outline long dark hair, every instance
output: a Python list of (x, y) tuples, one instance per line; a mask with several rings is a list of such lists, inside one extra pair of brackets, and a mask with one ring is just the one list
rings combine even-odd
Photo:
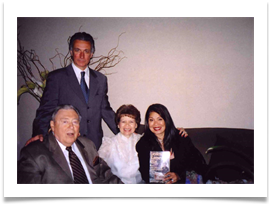
[(148, 138), (151, 144), (152, 146), (153, 144), (154, 147), (158, 140), (155, 134), (152, 132), (151, 131), (149, 127), (149, 121), (148, 121), (150, 113), (152, 112), (156, 112), (158, 114), (164, 119), (166, 127), (165, 131), (164, 140), (163, 138), (164, 148), (166, 150), (170, 150), (171, 146), (172, 143), (178, 131), (175, 126), (170, 114), (168, 110), (164, 105), (160, 104), (151, 104), (153, 105), (149, 106), (146, 112), (145, 117), (145, 131), (144, 136)]

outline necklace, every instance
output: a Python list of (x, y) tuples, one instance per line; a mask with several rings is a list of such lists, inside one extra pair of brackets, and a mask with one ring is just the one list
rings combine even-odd
[(164, 151), (163, 139), (159, 139), (158, 137), (158, 140), (163, 151)]

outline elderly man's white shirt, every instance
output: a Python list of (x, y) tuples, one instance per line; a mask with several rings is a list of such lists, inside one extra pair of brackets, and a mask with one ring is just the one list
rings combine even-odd
[[(90, 175), (85, 162), (80, 152), (80, 151), (75, 143), (74, 142), (71, 146), (72, 150), (76, 155), (79, 159), (83, 167), (86, 174), (87, 178), (89, 182), (89, 184), (92, 184), (92, 179), (91, 181)], [(66, 159), (72, 175), (73, 177), (73, 173), (71, 165), (70, 166), (69, 153), (67, 149), (66, 151), (66, 146), (64, 145), (56, 139), (56, 140), (58, 143)]]

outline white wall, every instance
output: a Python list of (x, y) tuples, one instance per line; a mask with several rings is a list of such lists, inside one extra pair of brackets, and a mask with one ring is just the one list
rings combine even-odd
[[(176, 126), (182, 126), (186, 128), (211, 127), (222, 127), (254, 129), (254, 40), (254, 18), (248, 18), (30, 18), (19, 18), (18, 23), (21, 43), (27, 49), (34, 49), (45, 66), (51, 70), (51, 65), (49, 58), (56, 54), (55, 49), (66, 55), (68, 49), (67, 38), (79, 30), (89, 32), (96, 39), (96, 56), (106, 55), (108, 51), (116, 45), (119, 34), (126, 32), (120, 37), (119, 49), (124, 51), (126, 58), (112, 70), (108, 70), (108, 82), (109, 88), (108, 95), (112, 107), (115, 111), (120, 105), (130, 103), (134, 105), (140, 110), (143, 122), (145, 112), (148, 106), (153, 103), (161, 103), (168, 107)], [(24, 94), (18, 107), (18, 149), (20, 149), (32, 133), (32, 124), (38, 104), (32, 96)], [(108, 136), (112, 134), (103, 123), (104, 134)], [(18, 76), (18, 89), (24, 81)]]

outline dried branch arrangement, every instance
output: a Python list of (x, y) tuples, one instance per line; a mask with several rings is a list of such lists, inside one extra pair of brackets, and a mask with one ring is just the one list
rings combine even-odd
[[(19, 101), (22, 94), (27, 93), (31, 94), (39, 103), (46, 85), (46, 80), (48, 76), (49, 71), (41, 62), (38, 55), (35, 52), (35, 50), (24, 50), (24, 48), (21, 44), (19, 38), (18, 39), (17, 62), (18, 75), (23, 77), (25, 83), (21, 86), (17, 93), (17, 103), (19, 106)], [(103, 69), (106, 73), (106, 70), (114, 67), (122, 61), (125, 57), (123, 51), (116, 50), (119, 45), (119, 41), (120, 37), (123, 33), (118, 36), (118, 42), (116, 46), (110, 50), (106, 56), (100, 55), (102, 56), (94, 56), (89, 63), (89, 67), (93, 67), (92, 69), (101, 72)], [(66, 67), (72, 62), (71, 57), (69, 52), (65, 55), (59, 53), (56, 48), (56, 55), (49, 59), (52, 64), (52, 70), (56, 69), (52, 59), (59, 58), (60, 66), (62, 67)], [(69, 44), (70, 38), (67, 40)]]

